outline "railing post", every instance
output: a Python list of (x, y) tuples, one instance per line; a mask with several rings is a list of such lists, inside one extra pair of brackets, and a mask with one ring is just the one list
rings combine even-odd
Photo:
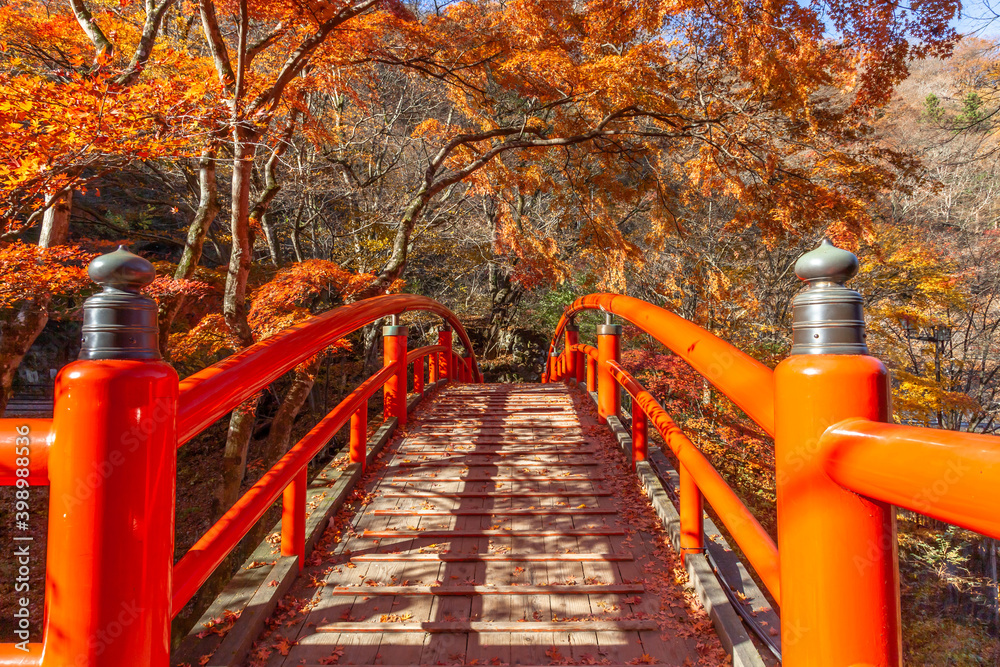
[(472, 383), (471, 360), (470, 352), (467, 350), (463, 350), (461, 357), (461, 365), (463, 373), (463, 381), (467, 383)]
[(587, 391), (591, 393), (597, 391), (597, 361), (588, 354), (585, 359), (586, 359), (587, 366), (586, 373), (587, 371), (586, 381)]
[(611, 323), (611, 314), (607, 312), (605, 324), (597, 325), (597, 344), (598, 352), (597, 375), (598, 407), (598, 422), (606, 425), (608, 417), (620, 415), (620, 389), (607, 364), (608, 360), (620, 361), (620, 337), (623, 327)]
[(700, 553), (704, 551), (703, 497), (693, 477), (682, 463), (679, 467), (679, 489), (680, 543), (682, 559), (686, 559), (686, 555), (692, 553)]
[(428, 357), (428, 383), (433, 384), (439, 380), (439, 354), (436, 352), (432, 352)]
[(424, 357), (421, 356), (413, 361), (413, 380), (414, 392), (418, 394), (422, 394), (424, 390)]
[(367, 452), (368, 408), (368, 402), (366, 401), (351, 415), (350, 428), (349, 459), (351, 463), (360, 463), (363, 471), (366, 467)]
[(550, 382), (558, 382), (561, 378), (559, 373), (560, 369), (560, 355), (553, 351), (550, 356), (550, 367), (551, 369), (549, 379)]
[(793, 340), (791, 355), (775, 369), (775, 438), (778, 538), (780, 561), (783, 660), (788, 667), (841, 667), (845, 665), (901, 665), (901, 632), (895, 515), (891, 506), (862, 497), (834, 483), (825, 473), (818, 439), (831, 425), (854, 416), (882, 422), (890, 418), (888, 372), (881, 362), (867, 354), (861, 296), (843, 285), (858, 269), (857, 257), (826, 242), (801, 258), (795, 266), (796, 274), (809, 285), (792, 302)]
[(308, 467), (303, 467), (284, 490), (282, 500), (281, 556), (296, 556), (299, 572), (304, 568), (305, 550), (305, 526), (306, 518), (305, 513), (308, 482)]
[(579, 327), (572, 321), (565, 326), (565, 338), (564, 347), (566, 358), (566, 379), (576, 379), (578, 374), (578, 353), (572, 349), (572, 346), (578, 344), (579, 340)]
[(445, 380), (446, 382), (452, 380), (453, 368), (451, 360), (452, 330), (450, 325), (445, 323), (438, 332), (438, 344), (446, 347), (445, 351), (439, 353), (439, 379)]
[[(48, 467), (50, 481), (46, 573), (45, 667), (95, 667), (109, 665), (169, 666), (176, 468), (178, 375), (161, 359), (157, 346), (157, 304), (138, 293), (156, 277), (151, 263), (122, 248), (91, 261), (88, 274), (105, 289), (84, 303), (83, 344), (79, 359), (63, 368), (56, 379), (53, 430), (57, 434), (51, 446)], [(41, 564), (41, 554), (35, 554), (33, 562)]]
[[(384, 396), (384, 419), (396, 416), (398, 425), (402, 426), (406, 423), (407, 413), (407, 367), (406, 362), (408, 327), (395, 324), (383, 327), (384, 366), (394, 365), (397, 369), (396, 373), (386, 382), (383, 388)], [(393, 321), (398, 321), (395, 315)]]
[(645, 413), (637, 401), (633, 401), (632, 406), (632, 469), (635, 470), (636, 463), (647, 459), (648, 451), (648, 421)]

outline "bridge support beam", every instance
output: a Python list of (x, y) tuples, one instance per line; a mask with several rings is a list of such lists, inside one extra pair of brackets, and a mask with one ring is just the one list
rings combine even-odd
[(45, 667), (125, 665), (169, 666), (176, 468), (178, 376), (160, 357), (157, 347), (156, 304), (138, 292), (155, 278), (151, 263), (122, 249), (94, 260), (90, 266), (90, 277), (105, 287), (103, 292), (87, 300), (84, 307), (83, 346), (79, 360), (64, 367), (56, 378), (53, 429), (57, 435), (49, 451), (50, 482), (46, 576)]
[(861, 296), (843, 285), (858, 269), (857, 257), (826, 243), (798, 261), (795, 272), (810, 285), (793, 300), (793, 354), (775, 369), (775, 431), (778, 537), (780, 564), (783, 660), (789, 667), (841, 667), (845, 665), (901, 665), (901, 632), (895, 515), (892, 506), (863, 497), (840, 486), (826, 474), (819, 446), (820, 437), (829, 427), (845, 419), (857, 417), (886, 422), (890, 417), (888, 372), (880, 361), (866, 354)]
[(396, 417), (400, 426), (406, 424), (407, 368), (406, 364), (408, 327), (397, 325), (383, 326), (383, 340), (384, 366), (396, 366), (396, 372), (385, 384), (383, 388), (384, 404), (384, 419)]
[(611, 324), (609, 314), (606, 323), (597, 326), (597, 347), (598, 351), (597, 374), (598, 408), (598, 422), (606, 425), (608, 416), (620, 416), (620, 389), (606, 362), (610, 360), (617, 362), (620, 360), (620, 338), (622, 331), (621, 325)]

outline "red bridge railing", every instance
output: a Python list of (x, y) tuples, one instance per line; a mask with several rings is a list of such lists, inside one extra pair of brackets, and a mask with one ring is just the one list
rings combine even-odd
[[(565, 310), (553, 337), (543, 381), (576, 380), (597, 394), (599, 420), (620, 415), (621, 387), (632, 396), (633, 459), (645, 459), (649, 420), (679, 461), (681, 545), (685, 553), (703, 550), (703, 499), (708, 501), (781, 608), (782, 660), (788, 667), (843, 667), (849, 665), (902, 665), (902, 652), (895, 505), (1000, 539), (1000, 437), (897, 425), (891, 422), (889, 373), (881, 362), (867, 353), (860, 295), (842, 285), (858, 270), (855, 256), (825, 243), (799, 260), (795, 272), (809, 284), (793, 301), (793, 353), (773, 371), (711, 333), (659, 307), (619, 294), (594, 294), (577, 299)], [(612, 314), (623, 318), (679, 355), (761, 426), (775, 441), (778, 539), (777, 546), (727, 484), (646, 389), (619, 364), (621, 327), (610, 323)], [(574, 316), (589, 309), (604, 312), (608, 320), (597, 328), (597, 347), (580, 344)]]
[[(56, 379), (53, 420), (0, 419), (0, 484), (16, 486), (28, 510), (32, 487), (49, 485), (48, 554), (30, 552), (31, 535), (15, 535), (37, 564), (46, 559), (45, 610), (41, 642), (29, 641), (29, 621), (17, 627), (19, 643), (0, 645), (1, 665), (90, 666), (169, 666), (170, 621), (280, 496), (282, 500), (281, 555), (297, 557), (301, 569), (305, 552), (307, 465), (341, 428), (350, 423), (350, 462), (365, 465), (369, 398), (382, 389), (385, 418), (406, 422), (408, 371), (412, 364), (415, 391), (422, 392), (426, 381), (482, 382), (469, 339), (453, 312), (431, 299), (412, 295), (382, 296), (337, 308), (285, 330), (181, 381), (155, 350), (155, 305), (137, 292), (152, 279), (152, 266), (122, 249), (91, 264), (91, 274), (106, 290), (87, 302), (84, 319), (84, 349), (80, 360), (63, 367)], [(445, 320), (436, 344), (407, 352), (407, 327), (395, 325), (384, 327), (384, 367), (350, 393), (258, 480), (175, 565), (173, 560), (177, 449), (291, 369), (359, 328), (406, 311), (427, 311)], [(453, 329), (470, 356), (460, 357), (452, 348)]]

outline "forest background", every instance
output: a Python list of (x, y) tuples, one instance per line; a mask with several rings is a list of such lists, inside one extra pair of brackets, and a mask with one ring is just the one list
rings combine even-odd
[[(254, 0), (3, 0), (0, 17), (0, 411), (44, 410), (53, 373), (79, 351), (81, 303), (95, 289), (84, 273), (89, 259), (122, 243), (156, 263), (161, 352), (184, 376), (314, 313), (373, 295), (403, 291), (431, 296), (458, 312), (472, 333), (488, 381), (538, 380), (551, 330), (567, 302), (590, 291), (616, 291), (668, 307), (773, 366), (788, 353), (794, 260), (825, 236), (859, 253), (863, 269), (852, 285), (865, 295), (871, 349), (892, 368), (897, 420), (992, 434), (1000, 430), (1000, 173), (997, 114), (1000, 105), (1000, 43), (951, 30), (960, 5), (954, 0), (917, 3), (755, 0), (554, 0), (550, 1)], [(378, 363), (378, 337), (373, 326), (303, 364), (180, 451), (177, 549), (180, 554), (286, 449)], [(900, 515), (905, 647), (909, 665), (1000, 664), (996, 542), (913, 514)], [(772, 441), (679, 361), (627, 327), (626, 361), (703, 449), (771, 532), (775, 531)], [(187, 629), (229, 574), (222, 570), (178, 619), (175, 636)], [(436, 322), (407, 314), (413, 338), (425, 340)]]

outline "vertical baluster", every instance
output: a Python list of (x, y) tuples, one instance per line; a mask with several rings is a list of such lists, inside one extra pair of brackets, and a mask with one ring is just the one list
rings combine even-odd
[(452, 380), (453, 365), (451, 361), (452, 331), (451, 326), (446, 323), (439, 329), (438, 340), (438, 344), (445, 347), (445, 351), (439, 352), (439, 379), (445, 380), (446, 382)]
[(632, 467), (634, 471), (636, 462), (647, 460), (648, 452), (648, 423), (647, 416), (637, 400), (632, 400)]
[(579, 341), (579, 330), (575, 322), (571, 321), (565, 326), (564, 355), (565, 359), (564, 374), (567, 381), (576, 379), (578, 374), (577, 367), (577, 352), (572, 349)]
[(422, 394), (424, 390), (424, 361), (425, 357), (422, 356), (414, 360), (413, 365), (413, 383), (414, 393)]
[(306, 499), (308, 483), (307, 467), (303, 467), (285, 489), (283, 493), (282, 504), (281, 556), (298, 556), (298, 570), (303, 570), (305, 555), (305, 521)]
[(690, 553), (701, 553), (704, 549), (703, 510), (703, 502), (702, 495), (694, 479), (683, 464), (679, 464), (680, 525), (680, 542), (682, 557)]
[(360, 463), (363, 471), (366, 467), (367, 448), (368, 412), (368, 404), (366, 400), (351, 416), (350, 425), (350, 441), (349, 445), (350, 459), (350, 463)]

